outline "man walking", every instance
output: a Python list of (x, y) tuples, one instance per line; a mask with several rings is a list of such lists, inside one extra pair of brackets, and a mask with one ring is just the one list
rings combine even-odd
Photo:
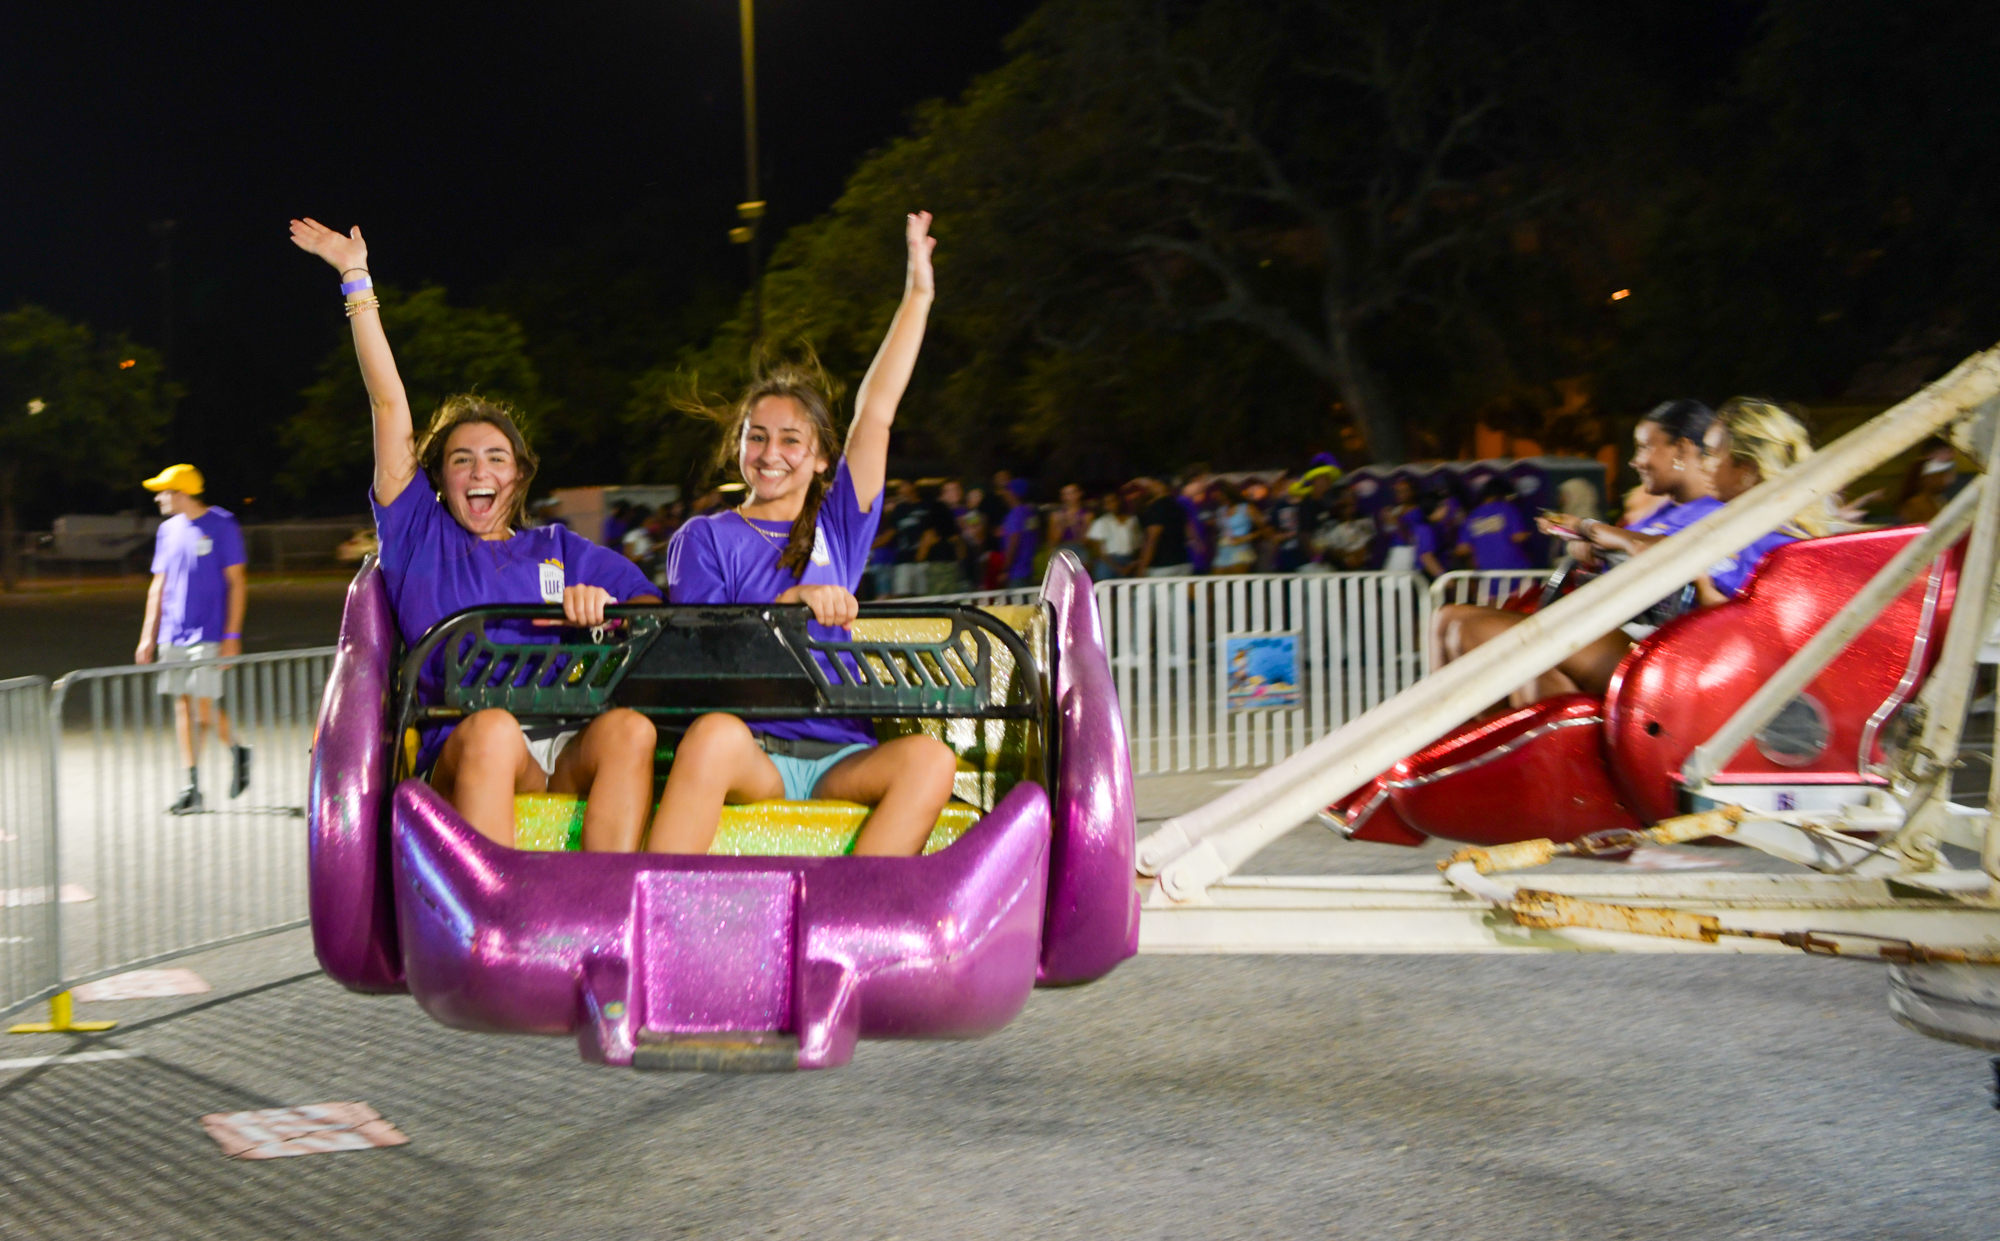
[[(150, 588), (135, 662), (168, 664), (242, 654), (241, 633), (247, 601), (246, 559), (239, 524), (228, 511), (203, 503), (204, 479), (194, 466), (178, 463), (143, 483), (156, 494), (164, 520), (157, 533)], [(162, 671), (157, 692), (173, 697), (177, 736), (189, 782), (168, 813), (199, 813), (204, 807), (198, 784), (198, 761), (205, 729), (213, 727), (220, 741), (231, 750), (232, 768), (229, 797), (238, 797), (250, 783), (250, 748), (234, 742), (227, 713), (217, 703), (223, 694), (221, 669), (204, 668)]]

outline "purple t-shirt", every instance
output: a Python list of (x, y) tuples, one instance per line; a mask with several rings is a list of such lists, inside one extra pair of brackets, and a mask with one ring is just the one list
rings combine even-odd
[(1723, 559), (1710, 567), (1707, 573), (1713, 585), (1724, 595), (1734, 597), (1740, 590), (1754, 568), (1765, 555), (1775, 548), (1798, 540), (1798, 535), (1781, 530), (1772, 532), (1757, 540), (1732, 557)]
[[(425, 477), (420, 474), (386, 507), (369, 492), (380, 543), (379, 560), (391, 606), (405, 642), (414, 645), (442, 619), (461, 610), (478, 605), (560, 603), (565, 585), (593, 585), (606, 589), (617, 603), (659, 593), (632, 562), (614, 551), (596, 545), (560, 525), (522, 529), (506, 540), (480, 540), (453, 518)], [(494, 626), (489, 632), (508, 641), (556, 642), (558, 634), (524, 625), (518, 628)], [(442, 652), (438, 652), (419, 675), (419, 696), (433, 696), (442, 670)], [(449, 726), (426, 728), (420, 767), (426, 766), (449, 732)]]
[(1000, 534), (1003, 541), (1009, 536), (1017, 536), (1012, 559), (1007, 570), (1010, 578), (1031, 578), (1033, 574), (1033, 563), (1039, 547), (1039, 540), (1036, 536), (1038, 509), (1032, 504), (1022, 501), (1009, 511), (1000, 528)]
[(230, 512), (211, 505), (200, 517), (191, 519), (183, 514), (166, 519), (158, 529), (151, 573), (164, 576), (157, 642), (161, 645), (182, 646), (221, 641), (225, 631), (228, 589), (225, 568), (246, 563), (240, 527)]
[(1683, 503), (1669, 502), (1641, 519), (1638, 524), (1628, 527), (1636, 532), (1656, 536), (1669, 536), (1677, 533), (1722, 507), (1722, 502), (1711, 496), (1705, 496)]
[(1504, 500), (1492, 500), (1477, 506), (1468, 516), (1463, 526), (1462, 539), (1471, 547), (1475, 566), (1479, 570), (1521, 570), (1533, 567), (1524, 547), (1513, 539), (1514, 535), (1527, 532), (1527, 523), (1516, 506)]
[[(838, 585), (852, 592), (860, 583), (881, 517), (881, 496), (869, 511), (862, 511), (845, 459), (838, 463), (819, 510), (813, 549), (803, 575), (795, 575), (778, 564), (790, 532), (790, 522), (748, 519), (735, 508), (713, 512), (689, 520), (671, 540), (667, 561), (669, 600), (676, 604), (705, 603), (765, 604), (797, 585)], [(750, 727), (774, 737), (823, 741), (834, 744), (874, 744), (875, 737), (869, 720), (846, 718), (756, 720)], [(808, 634), (820, 640), (845, 641), (849, 633), (809, 621)]]

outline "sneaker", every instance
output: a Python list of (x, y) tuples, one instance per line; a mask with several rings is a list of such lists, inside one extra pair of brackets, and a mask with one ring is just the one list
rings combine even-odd
[(230, 799), (238, 797), (246, 790), (250, 782), (252, 749), (244, 744), (232, 745), (233, 771), (229, 794)]
[(201, 813), (204, 808), (203, 798), (197, 787), (191, 784), (185, 788), (180, 796), (168, 809), (167, 813), (174, 815), (183, 815)]

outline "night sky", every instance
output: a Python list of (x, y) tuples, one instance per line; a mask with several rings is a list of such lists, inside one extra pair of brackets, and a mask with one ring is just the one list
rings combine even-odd
[[(173, 371), (188, 389), (165, 459), (223, 454), (223, 472), (252, 470), (340, 327), (327, 271), (288, 244), (285, 221), (297, 213), (367, 232), (377, 277), (410, 286), (434, 279), (464, 302), (535, 252), (565, 246), (642, 212), (655, 212), (691, 275), (741, 279), (743, 254), (724, 240), (742, 187), (739, 43), (734, 0), (610, 1), (567, 6), (528, 3), (279, 5), (220, 3), (13, 6), (0, 47), (6, 121), (0, 128), (0, 306), (28, 301), (155, 346), (163, 342), (160, 247), (148, 224), (173, 219)], [(1002, 59), (1001, 39), (1034, 7), (1025, 0), (976, 0), (941, 6), (908, 0), (759, 0), (758, 69), (768, 238), (826, 208), (859, 157), (902, 131), (913, 104), (957, 90)]]

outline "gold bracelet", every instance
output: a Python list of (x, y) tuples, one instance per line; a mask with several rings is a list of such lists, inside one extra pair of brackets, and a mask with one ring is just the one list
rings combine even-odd
[(378, 296), (371, 296), (362, 300), (345, 303), (345, 313), (347, 317), (352, 318), (362, 311), (379, 308), (380, 300)]

